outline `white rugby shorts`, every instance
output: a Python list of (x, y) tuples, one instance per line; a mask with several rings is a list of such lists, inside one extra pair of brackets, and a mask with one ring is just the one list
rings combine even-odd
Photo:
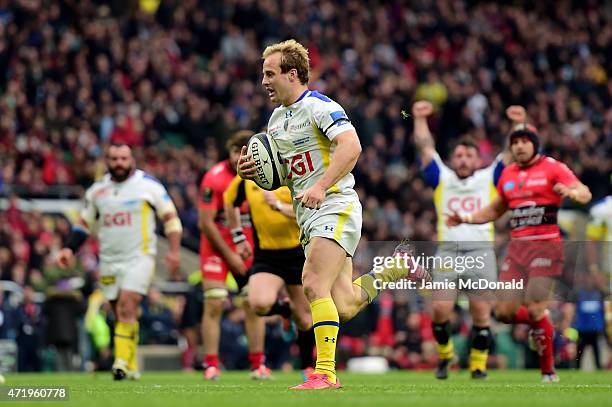
[(117, 300), (118, 296), (120, 290), (124, 290), (136, 292), (143, 295), (147, 295), (150, 286), (155, 272), (155, 258), (147, 255), (141, 255), (125, 261), (101, 262), (100, 267), (100, 281), (102, 290), (107, 300), (112, 301)]
[(322, 207), (318, 210), (309, 209), (304, 214), (306, 219), (300, 229), (300, 241), (305, 250), (306, 255), (308, 255), (308, 244), (313, 237), (322, 237), (331, 239), (335, 241), (346, 251), (347, 255), (352, 257), (355, 252), (361, 236), (362, 220), (362, 207), (355, 193), (355, 198), (343, 196), (336, 198), (333, 195), (324, 201)]

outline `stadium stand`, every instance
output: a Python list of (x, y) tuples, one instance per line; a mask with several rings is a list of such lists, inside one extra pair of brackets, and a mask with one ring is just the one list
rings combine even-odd
[[(363, 241), (435, 240), (432, 194), (419, 175), (410, 122), (399, 114), (420, 97), (434, 102), (436, 113), (430, 123), (440, 152), (446, 156), (451, 141), (469, 133), (476, 138), (488, 163), (503, 146), (510, 127), (503, 110), (511, 104), (522, 104), (540, 133), (544, 152), (569, 164), (593, 193), (594, 201), (611, 193), (612, 144), (612, 4), (604, 1), (517, 2), (513, 5), (447, 0), (414, 2), (312, 1), (306, 10), (298, 0), (165, 1), (27, 0), (0, 0), (0, 196), (4, 198), (0, 219), (0, 280), (8, 281), (0, 292), (0, 339), (10, 339), (25, 349), (42, 349), (33, 360), (19, 360), (19, 370), (81, 369), (93, 366), (85, 360), (62, 363), (45, 329), (50, 317), (43, 308), (58, 291), (79, 303), (72, 311), (76, 332), (70, 343), (72, 350), (93, 360), (104, 351), (103, 331), (99, 348), (87, 335), (83, 315), (96, 282), (97, 244), (89, 243), (80, 252), (79, 268), (66, 273), (54, 267), (53, 258), (67, 238), (70, 226), (64, 215), (19, 209), (17, 199), (77, 199), (104, 171), (103, 150), (113, 140), (132, 144), (139, 167), (161, 180), (170, 192), (184, 227), (183, 247), (198, 249), (197, 202), (200, 176), (219, 159), (225, 138), (238, 128), (263, 129), (273, 108), (262, 90), (260, 52), (270, 42), (293, 37), (308, 45), (312, 67), (311, 87), (342, 102), (360, 137), (364, 150), (354, 172), (364, 210)], [(421, 300), (397, 298), (391, 303), (393, 341), (386, 343), (373, 333), (380, 327), (354, 321), (338, 348), (345, 355), (381, 354), (399, 368), (432, 367), (433, 343)], [(180, 344), (182, 301), (173, 294), (155, 300), (158, 316), (171, 332), (158, 342)], [(498, 334), (496, 365), (511, 366), (527, 345), (526, 333), (518, 329)], [(233, 309), (224, 323), (225, 332), (242, 332), (235, 326), (242, 316)], [(458, 309), (454, 334), (465, 337), (465, 313)], [(569, 215), (584, 220), (587, 208), (571, 207)], [(150, 344), (159, 336), (153, 327), (146, 327)], [(356, 257), (356, 274), (367, 271)], [(228, 344), (228, 352), (236, 353), (235, 344)]]

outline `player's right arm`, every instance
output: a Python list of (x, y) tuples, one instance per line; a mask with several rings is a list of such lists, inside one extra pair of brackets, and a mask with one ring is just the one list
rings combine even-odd
[(569, 198), (580, 204), (586, 204), (590, 202), (592, 198), (592, 194), (587, 186), (578, 180), (568, 185), (567, 185), (562, 182), (557, 183), (553, 186), (553, 190), (557, 193), (564, 199)]
[(414, 141), (418, 151), (421, 161), (422, 168), (427, 167), (434, 158), (436, 154), (435, 143), (427, 123), (427, 117), (433, 113), (433, 105), (427, 101), (418, 101), (413, 104), (412, 111), (414, 119)]
[(446, 215), (446, 226), (453, 227), (463, 223), (472, 224), (483, 224), (491, 222), (501, 217), (508, 209), (507, 201), (499, 194), (489, 205), (474, 213), (463, 215), (458, 214), (456, 211)]
[(58, 266), (63, 269), (72, 265), (75, 254), (88, 238), (90, 234), (90, 229), (94, 225), (98, 215), (98, 211), (93, 198), (94, 196), (94, 190), (92, 186), (86, 192), (84, 199), (84, 206), (80, 213), (78, 221), (72, 226), (72, 229), (67, 241), (65, 247), (60, 250), (58, 254), (57, 261)]
[(333, 144), (333, 154), (330, 158), (328, 166), (317, 180), (306, 189), (300, 192), (295, 196), (295, 200), (300, 201), (301, 206), (312, 209), (320, 209), (326, 196), (327, 191), (340, 180), (352, 171), (357, 162), (362, 150), (361, 144), (356, 131), (342, 107), (337, 103), (323, 97), (322, 102), (312, 105), (311, 118), (321, 134)]
[(333, 136), (332, 142), (335, 146), (335, 150), (330, 160), (330, 165), (316, 182), (310, 187), (296, 195), (295, 199), (300, 201), (302, 206), (313, 209), (320, 209), (326, 195), (326, 191), (330, 188), (351, 171), (354, 167), (360, 155), (362, 150), (360, 142), (356, 132), (353, 128)]
[(201, 195), (202, 199), (199, 205), (198, 216), (198, 225), (200, 230), (208, 240), (212, 246), (225, 260), (232, 271), (241, 274), (246, 273), (246, 267), (238, 255), (230, 248), (221, 235), (215, 222), (218, 212), (219, 204), (222, 198), (222, 191), (205, 176), (202, 188)]

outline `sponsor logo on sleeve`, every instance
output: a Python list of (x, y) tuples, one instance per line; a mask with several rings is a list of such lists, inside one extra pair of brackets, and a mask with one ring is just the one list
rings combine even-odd
[(348, 118), (345, 113), (344, 111), (337, 111), (330, 113), (330, 116), (333, 122), (337, 121), (341, 119), (345, 119), (348, 120)]
[(203, 190), (202, 197), (202, 201), (206, 203), (208, 203), (212, 202), (213, 191), (212, 188), (208, 187), (205, 187)]

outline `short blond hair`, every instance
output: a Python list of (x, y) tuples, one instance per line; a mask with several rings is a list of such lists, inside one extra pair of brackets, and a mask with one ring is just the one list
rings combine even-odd
[(308, 84), (309, 78), (309, 71), (310, 63), (308, 51), (305, 47), (294, 39), (290, 39), (282, 42), (270, 45), (265, 49), (262, 55), (262, 59), (265, 59), (269, 56), (277, 52), (281, 52), (281, 58), (280, 67), (282, 73), (287, 73), (292, 69), (296, 69), (301, 84)]

